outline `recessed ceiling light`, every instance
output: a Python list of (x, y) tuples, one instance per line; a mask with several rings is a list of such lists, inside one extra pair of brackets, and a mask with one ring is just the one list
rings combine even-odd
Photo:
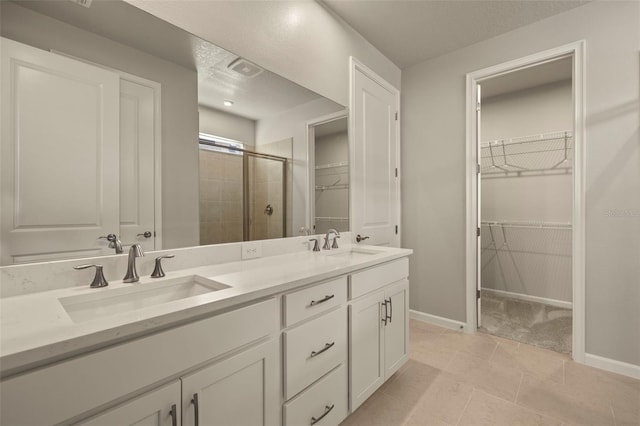
[(233, 101), (229, 100), (224, 100), (223, 104), (228, 107), (232, 106), (234, 103)]

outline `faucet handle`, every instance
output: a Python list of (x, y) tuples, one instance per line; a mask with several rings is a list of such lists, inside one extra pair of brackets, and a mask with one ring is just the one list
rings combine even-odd
[(308, 240), (311, 242), (315, 242), (314, 243), (312, 251), (317, 252), (321, 251), (320, 250), (319, 244), (319, 240), (317, 238), (313, 238)]
[(122, 245), (117, 235), (115, 234), (109, 234), (106, 236), (101, 236), (97, 238), (100, 239), (105, 239), (109, 242), (108, 247), (110, 248), (114, 248), (116, 252), (116, 254), (120, 254), (123, 252)]
[(166, 255), (160, 256), (155, 259), (155, 266), (153, 271), (151, 275), (151, 278), (160, 278), (165, 276), (166, 275), (163, 270), (162, 267), (161, 263), (162, 259), (167, 258), (173, 258), (176, 256), (172, 254), (168, 255)]
[(332, 249), (336, 249), (339, 248), (337, 241), (338, 238), (340, 238), (340, 235), (335, 235), (333, 241), (333, 243), (331, 247)]
[(366, 240), (370, 238), (369, 236), (361, 236), (359, 233), (356, 237), (356, 242), (359, 243), (362, 241)]
[(95, 267), (95, 275), (90, 285), (91, 288), (99, 288), (108, 286), (108, 283), (104, 276), (103, 271), (103, 266), (96, 264), (86, 264), (84, 265), (79, 265), (74, 267), (75, 270), (81, 270), (93, 267)]

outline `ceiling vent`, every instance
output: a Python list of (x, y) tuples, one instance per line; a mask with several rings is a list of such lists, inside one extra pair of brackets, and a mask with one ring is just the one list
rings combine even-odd
[(248, 78), (252, 78), (258, 75), (264, 71), (264, 69), (250, 62), (243, 58), (239, 57), (229, 64), (228, 68), (229, 68), (237, 73), (242, 75)]
[(78, 4), (84, 7), (88, 8), (90, 7), (93, 0), (68, 0), (74, 3)]

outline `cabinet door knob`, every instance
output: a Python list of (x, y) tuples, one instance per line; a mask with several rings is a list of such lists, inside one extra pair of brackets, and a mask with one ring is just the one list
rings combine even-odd
[(388, 309), (387, 304), (388, 302), (386, 298), (383, 302), (380, 304), (384, 306), (384, 313), (382, 316), (382, 320), (381, 320), (386, 327), (388, 320)]
[(195, 426), (199, 426), (199, 413), (198, 394), (194, 392), (191, 402), (194, 406), (194, 424)]
[(172, 426), (177, 426), (177, 408), (176, 404), (174, 404), (171, 406), (170, 415), (172, 418)]
[(327, 415), (332, 411), (335, 406), (335, 404), (330, 405), (332, 406), (325, 406), (325, 410), (323, 414), (319, 417), (317, 418), (313, 417), (311, 418), (310, 425), (313, 425), (319, 422), (320, 421)]

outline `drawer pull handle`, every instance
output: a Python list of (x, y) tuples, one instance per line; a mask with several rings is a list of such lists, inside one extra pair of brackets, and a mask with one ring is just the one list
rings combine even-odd
[(335, 406), (335, 404), (330, 405), (332, 406), (325, 406), (325, 412), (319, 417), (317, 419), (314, 417), (311, 418), (310, 425), (313, 425), (319, 422), (320, 421), (327, 415), (332, 411)]
[(335, 345), (335, 342), (330, 342), (332, 343), (326, 343), (324, 348), (319, 351), (312, 351), (310, 355), (310, 358), (312, 358), (319, 355), (323, 353)]
[(194, 425), (197, 426), (199, 425), (199, 411), (198, 394), (194, 392), (191, 402), (194, 406)]
[(177, 426), (177, 408), (176, 404), (174, 404), (171, 406), (170, 415), (172, 419), (172, 426)]
[(331, 299), (335, 297), (335, 295), (333, 294), (325, 296), (323, 299), (317, 301), (313, 300), (311, 301), (309, 306), (313, 306), (326, 302)]

